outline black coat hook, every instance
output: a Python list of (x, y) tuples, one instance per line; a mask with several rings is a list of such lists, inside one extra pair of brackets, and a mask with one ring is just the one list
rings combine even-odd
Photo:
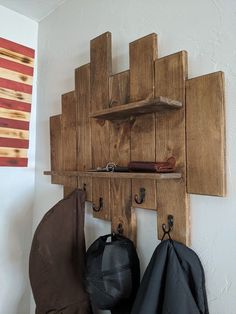
[(134, 199), (137, 204), (141, 204), (143, 203), (145, 199), (145, 195), (146, 191), (145, 188), (141, 187), (139, 191), (139, 195), (135, 194)]
[(168, 226), (165, 225), (167, 224), (162, 224), (162, 229), (164, 233), (163, 232), (163, 236), (161, 240), (162, 242), (163, 238), (164, 240), (166, 233), (171, 241), (171, 239), (170, 232), (172, 231), (174, 223), (174, 219), (173, 215), (168, 215), (167, 220), (167, 222)]
[(99, 199), (99, 207), (97, 208), (93, 202), (93, 206), (92, 204), (93, 211), (98, 212), (101, 210), (102, 210), (103, 206), (103, 199), (101, 196)]
[(121, 235), (123, 234), (124, 230), (122, 223), (119, 223), (117, 229), (117, 233)]

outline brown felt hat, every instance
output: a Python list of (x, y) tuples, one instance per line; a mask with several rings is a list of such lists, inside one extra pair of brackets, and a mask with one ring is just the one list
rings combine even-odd
[(35, 231), (30, 254), (29, 269), (30, 281), (37, 309), (36, 312), (41, 314), (46, 313), (84, 314), (91, 313), (89, 299), (84, 286), (85, 257), (84, 220), (84, 210), (85, 196), (83, 191), (76, 189), (73, 193), (59, 202), (51, 209), (45, 215)]

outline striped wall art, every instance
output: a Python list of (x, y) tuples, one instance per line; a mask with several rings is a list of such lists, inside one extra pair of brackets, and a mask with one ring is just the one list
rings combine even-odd
[(31, 107), (32, 95), (33, 71), (35, 53), (33, 49), (24, 46), (5, 39), (0, 37), (0, 166), (21, 167), (27, 167), (28, 162), (28, 158), (27, 154), (29, 145), (29, 127)]

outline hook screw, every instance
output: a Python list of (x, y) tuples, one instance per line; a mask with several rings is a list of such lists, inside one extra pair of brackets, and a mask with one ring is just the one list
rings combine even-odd
[(142, 204), (144, 202), (145, 198), (146, 191), (145, 188), (141, 187), (139, 191), (139, 195), (135, 194), (134, 199), (137, 204)]
[(97, 206), (93, 203), (92, 207), (94, 212), (98, 212), (102, 210), (103, 206), (103, 199), (101, 196), (99, 199), (99, 207), (95, 207)]

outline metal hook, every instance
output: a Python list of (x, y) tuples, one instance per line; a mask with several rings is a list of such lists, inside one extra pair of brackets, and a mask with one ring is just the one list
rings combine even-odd
[(124, 231), (124, 229), (122, 223), (119, 223), (117, 229), (117, 233), (120, 235), (122, 235)]
[(134, 199), (137, 204), (141, 204), (143, 203), (145, 199), (145, 195), (146, 191), (145, 188), (141, 187), (139, 191), (139, 195), (135, 194)]
[(92, 204), (93, 211), (98, 212), (101, 210), (102, 210), (103, 206), (103, 199), (101, 196), (99, 199), (99, 207), (97, 208), (93, 202), (93, 206)]
[(83, 187), (83, 191), (86, 191), (86, 184), (84, 182)]
[(172, 231), (174, 223), (174, 219), (173, 215), (168, 215), (167, 219), (168, 223), (168, 227), (167, 228), (166, 224), (162, 224), (162, 229), (164, 233), (162, 238), (161, 241), (164, 239), (166, 234), (167, 234), (170, 240), (171, 240), (170, 232)]

